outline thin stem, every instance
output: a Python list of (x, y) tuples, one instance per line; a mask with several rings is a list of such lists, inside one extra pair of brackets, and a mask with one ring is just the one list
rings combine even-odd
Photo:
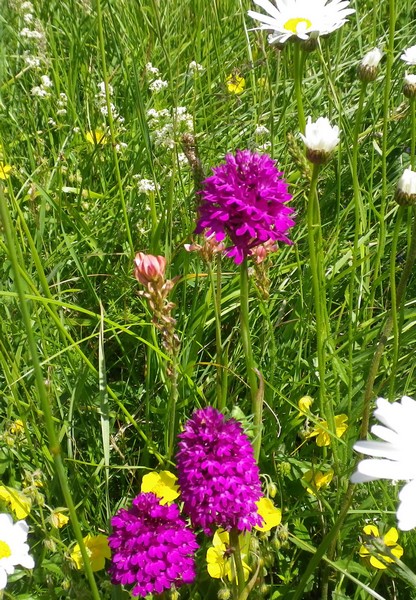
[(389, 139), (388, 131), (389, 119), (389, 113), (392, 66), (394, 54), (395, 20), (396, 22), (395, 5), (395, 0), (389, 0), (389, 37), (388, 48), (386, 51), (386, 74), (384, 82), (383, 124), (382, 141), (382, 187), (381, 200), (379, 212), (379, 237), (377, 247), (377, 252), (373, 274), (373, 292), (370, 299), (369, 306), (374, 306), (374, 299), (376, 291), (376, 283), (378, 279), (381, 262), (384, 252), (386, 237), (386, 232), (385, 215), (387, 200), (387, 185), (388, 181), (387, 174), (387, 151)]
[(226, 407), (226, 395), (223, 389), (223, 376), (224, 372), (223, 355), (221, 328), (221, 260), (220, 256), (217, 256), (217, 260), (216, 279), (214, 279), (214, 274), (211, 264), (208, 265), (208, 272), (211, 284), (212, 290), (215, 323), (216, 343), (216, 358), (217, 378), (216, 382), (217, 408), (221, 411)]
[(391, 314), (393, 322), (392, 328), (393, 330), (393, 357), (391, 374), (389, 398), (394, 396), (395, 378), (399, 353), (399, 340), (400, 334), (396, 290), (396, 275), (397, 253), (397, 248), (401, 224), (404, 211), (404, 207), (400, 206), (398, 211), (397, 218), (393, 234), (391, 255), (390, 262), (390, 282), (391, 304)]
[(245, 585), (244, 572), (241, 555), (241, 551), (239, 541), (239, 533), (237, 529), (232, 529), (229, 534), (230, 541), (230, 545), (233, 550), (233, 556), (236, 570), (237, 588), (238, 598), (244, 590)]
[(178, 397), (178, 383), (177, 379), (178, 371), (178, 358), (176, 353), (174, 350), (172, 357), (172, 363), (168, 368), (172, 370), (168, 373), (170, 397), (169, 400), (169, 432), (168, 451), (167, 456), (168, 460), (172, 459), (176, 436), (176, 409)]
[(50, 405), (38, 354), (37, 346), (32, 327), (31, 318), (28, 306), (28, 301), (25, 296), (24, 285), (21, 274), (17, 255), (15, 233), (3, 189), (0, 186), (0, 215), (14, 277), (14, 282), (19, 301), (19, 305), (26, 333), (28, 348), (31, 357), (33, 369), (48, 438), (49, 448), (53, 460), (55, 471), (69, 514), (75, 537), (79, 545), (88, 581), (94, 600), (100, 600), (100, 597), (84, 542), (62, 459), (59, 440), (54, 427), (52, 410)]
[(303, 80), (303, 71), (304, 59), (303, 52), (299, 44), (301, 43), (295, 42), (294, 47), (294, 86), (297, 105), (299, 128), (300, 131), (303, 135), (305, 133), (305, 129), (306, 123), (303, 106), (302, 82)]
[(249, 287), (247, 259), (245, 259), (241, 265), (240, 276), (240, 312), (241, 336), (246, 363), (248, 381), (250, 388), (252, 404), (252, 411), (254, 418), (255, 440), (254, 439), (255, 459), (259, 458), (261, 442), (262, 418), (262, 402), (258, 402), (258, 387), (251, 342), (249, 322)]
[(113, 154), (118, 191), (121, 203), (127, 238), (131, 253), (134, 257), (134, 249), (127, 212), (127, 209), (125, 201), (117, 151), (117, 146), (114, 122), (112, 111), (107, 69), (103, 27), (103, 21), (101, 5), (101, 0), (97, 0), (97, 20), (99, 44), (104, 82), (107, 111)]
[(411, 97), (410, 102), (411, 126), (411, 145), (410, 160), (410, 164), (413, 171), (415, 167), (415, 156), (416, 134), (415, 130), (416, 126), (416, 107), (415, 98)]
[[(353, 377), (353, 352), (354, 344), (353, 340), (358, 318), (353, 319), (355, 282), (356, 274), (358, 263), (358, 243), (363, 231), (366, 231), (366, 214), (362, 200), (358, 174), (359, 134), (361, 127), (363, 108), (367, 87), (367, 83), (362, 82), (360, 92), (358, 108), (356, 113), (352, 144), (352, 166), (351, 164), (354, 198), (354, 210), (355, 218), (354, 241), (352, 260), (352, 265), (349, 289), (349, 325), (348, 329), (349, 341), (349, 368), (350, 374), (349, 379), (348, 402), (348, 414), (350, 414), (352, 399)], [(358, 313), (361, 299), (361, 290), (360, 292), (356, 309)], [(364, 245), (362, 245), (361, 255), (365, 252)]]
[[(360, 436), (363, 440), (367, 436), (369, 423), (370, 406), (373, 394), (373, 388), (384, 349), (393, 327), (394, 319), (392, 311), (390, 313), (383, 328), (372, 360), (370, 366), (364, 393), (364, 403)], [(416, 258), (416, 207), (413, 207), (413, 224), (410, 245), (407, 257), (397, 289), (396, 296), (396, 306), (400, 306), (404, 299), (407, 283), (411, 274)]]

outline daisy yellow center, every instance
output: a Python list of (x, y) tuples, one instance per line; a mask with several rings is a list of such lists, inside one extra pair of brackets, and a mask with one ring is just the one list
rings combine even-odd
[(285, 29), (290, 31), (295, 34), (297, 33), (297, 29), (299, 25), (299, 24), (303, 23), (306, 25), (305, 29), (307, 29), (311, 27), (312, 23), (309, 19), (305, 18), (290, 18), (284, 25)]
[(6, 558), (10, 557), (12, 553), (9, 545), (5, 542), (0, 540), (0, 560), (4, 558)]

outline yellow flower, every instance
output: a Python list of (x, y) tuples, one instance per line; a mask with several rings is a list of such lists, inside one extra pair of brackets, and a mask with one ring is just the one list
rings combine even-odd
[(266, 532), (277, 526), (281, 523), (281, 510), (275, 507), (273, 503), (269, 498), (263, 497), (256, 504), (258, 509), (258, 513), (263, 519), (263, 526), (255, 526), (255, 530), (256, 529), (262, 532)]
[[(315, 425), (315, 426), (311, 432), (306, 436), (308, 439), (316, 436), (316, 442), (318, 446), (329, 446), (331, 441), (331, 436), (328, 430), (328, 426), (327, 421), (322, 421)], [(348, 415), (343, 414), (335, 416), (336, 437), (340, 437), (344, 434), (348, 427), (347, 420), (348, 422)]]
[(108, 140), (107, 139), (104, 132), (99, 129), (97, 129), (93, 131), (88, 131), (85, 135), (86, 140), (90, 143), (94, 145), (102, 144), (106, 144)]
[(166, 504), (171, 502), (177, 498), (180, 495), (178, 486), (176, 485), (177, 477), (169, 471), (163, 471), (161, 472), (152, 472), (145, 475), (142, 480), (141, 489), (142, 492), (152, 492), (161, 499), (160, 504)]
[(12, 171), (12, 166), (8, 164), (6, 164), (0, 163), (0, 179), (3, 180), (7, 179), (10, 175)]
[(14, 435), (18, 435), (24, 432), (24, 425), (22, 420), (18, 419), (11, 424), (9, 428), (10, 434)]
[(315, 495), (317, 490), (327, 487), (333, 478), (334, 472), (331, 468), (326, 474), (322, 473), (321, 471), (311, 470), (307, 471), (304, 475), (303, 478), (307, 483), (311, 483), (313, 486), (313, 488), (307, 488), (307, 492), (311, 494)]
[(239, 94), (243, 93), (245, 86), (245, 79), (237, 74), (230, 74), (226, 79), (226, 84), (228, 92), (234, 94)]
[[(400, 558), (403, 554), (403, 548), (397, 543), (398, 537), (398, 532), (394, 527), (389, 529), (382, 539), (378, 529), (375, 525), (368, 525), (363, 528), (364, 533), (368, 536), (371, 536), (378, 539), (379, 543), (385, 545), (394, 557)], [(388, 565), (387, 563), (394, 563), (394, 559), (390, 556), (378, 553), (379, 559), (375, 556), (371, 555), (370, 549), (366, 545), (362, 545), (359, 551), (359, 555), (370, 563), (374, 567), (378, 569), (386, 569)], [(366, 542), (371, 549), (371, 541)]]
[(31, 508), (31, 501), (29, 497), (18, 490), (8, 487), (4, 486), (0, 486), (0, 500), (4, 501), (10, 508), (15, 515), (17, 519), (21, 520), (26, 518), (30, 512)]
[(309, 412), (310, 408), (313, 403), (313, 398), (309, 396), (303, 396), (298, 402), (298, 407), (301, 415), (302, 415)]
[[(235, 567), (232, 558), (232, 551), (230, 547), (229, 533), (219, 528), (215, 533), (212, 541), (213, 545), (208, 549), (206, 557), (208, 574), (213, 578), (224, 578), (226, 575), (231, 582), (235, 577)], [(244, 560), (248, 556), (249, 546), (249, 536), (240, 536), (240, 548), (245, 582), (248, 578), (251, 570)]]
[(67, 515), (59, 509), (55, 509), (50, 515), (50, 519), (52, 526), (58, 529), (59, 529), (66, 525), (69, 521), (69, 516)]
[[(83, 539), (91, 565), (92, 571), (98, 571), (104, 568), (105, 564), (105, 559), (111, 557), (111, 552), (108, 545), (107, 536), (101, 535), (93, 536), (89, 534), (85, 537)], [(77, 569), (81, 570), (84, 566), (79, 544), (76, 544), (70, 555), (75, 564)]]

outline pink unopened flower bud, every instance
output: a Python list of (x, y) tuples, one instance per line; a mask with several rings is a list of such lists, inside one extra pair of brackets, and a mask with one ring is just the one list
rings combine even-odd
[(136, 254), (134, 261), (135, 266), (134, 275), (139, 282), (146, 286), (150, 283), (155, 283), (164, 279), (166, 264), (166, 259), (161, 256), (156, 256), (140, 252)]

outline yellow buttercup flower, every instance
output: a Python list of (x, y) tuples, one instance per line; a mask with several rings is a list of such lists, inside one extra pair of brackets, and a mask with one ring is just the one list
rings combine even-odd
[(51, 514), (50, 517), (50, 521), (53, 527), (59, 529), (66, 525), (69, 521), (69, 516), (63, 512), (59, 509), (55, 509)]
[(255, 529), (264, 532), (270, 531), (274, 527), (278, 526), (281, 522), (281, 510), (275, 507), (273, 503), (269, 498), (263, 497), (256, 504), (258, 509), (258, 513), (263, 519), (263, 526), (255, 526)]
[(245, 86), (245, 79), (241, 76), (237, 74), (230, 74), (226, 79), (226, 85), (228, 92), (234, 94), (238, 95), (244, 92)]
[(93, 131), (88, 131), (85, 135), (86, 140), (92, 145), (107, 144), (107, 139), (105, 134), (101, 129), (97, 129)]
[(307, 487), (307, 492), (311, 494), (315, 495), (316, 491), (321, 489), (327, 487), (332, 480), (335, 472), (331, 469), (324, 474), (320, 471), (312, 470), (307, 471), (304, 475), (303, 478), (306, 482), (312, 484), (314, 488)]
[[(215, 533), (213, 538), (212, 545), (208, 550), (206, 555), (207, 567), (208, 572), (211, 577), (221, 579), (227, 576), (229, 581), (233, 581), (236, 576), (235, 568), (230, 547), (229, 533), (219, 528)], [(249, 536), (240, 536), (240, 548), (245, 581), (247, 581), (251, 570), (244, 560), (247, 558), (249, 550)]]
[(303, 396), (298, 402), (298, 407), (301, 415), (308, 413), (312, 404), (313, 404), (313, 398), (309, 396)]
[(4, 501), (10, 508), (15, 515), (17, 519), (21, 520), (26, 518), (30, 512), (32, 503), (29, 497), (20, 491), (6, 486), (0, 486), (0, 500)]
[(7, 179), (11, 174), (12, 170), (13, 169), (11, 165), (7, 164), (0, 163), (0, 179), (3, 180)]
[(178, 486), (176, 485), (177, 477), (169, 471), (164, 471), (160, 472), (152, 472), (145, 475), (142, 480), (141, 488), (141, 492), (151, 492), (161, 499), (160, 504), (166, 504), (172, 502), (180, 495)]
[[(308, 439), (316, 436), (316, 441), (317, 445), (321, 447), (325, 446), (329, 446), (331, 441), (331, 437), (327, 421), (322, 421), (317, 423), (310, 433), (305, 437)], [(336, 432), (335, 435), (339, 438), (343, 435), (348, 428), (348, 416), (344, 414), (334, 416)]]
[[(378, 538), (379, 542), (383, 544), (388, 548), (392, 555), (400, 559), (403, 554), (403, 548), (397, 543), (398, 537), (398, 532), (394, 527), (389, 529), (385, 535), (381, 538), (378, 528), (374, 525), (368, 525), (363, 528), (364, 533), (368, 536)], [(370, 540), (365, 546), (366, 542), (360, 547), (359, 555), (367, 561), (374, 567), (378, 569), (386, 569), (389, 563), (394, 563), (394, 559), (390, 556), (378, 553), (378, 558), (370, 553), (370, 549), (372, 545)]]
[[(105, 564), (105, 558), (109, 559), (111, 556), (111, 552), (108, 543), (107, 536), (101, 534), (96, 536), (89, 535), (83, 538), (83, 539), (91, 565), (92, 571), (98, 571), (104, 568)], [(77, 543), (70, 555), (76, 566), (76, 568), (80, 570), (84, 568), (84, 565), (79, 545)]]

